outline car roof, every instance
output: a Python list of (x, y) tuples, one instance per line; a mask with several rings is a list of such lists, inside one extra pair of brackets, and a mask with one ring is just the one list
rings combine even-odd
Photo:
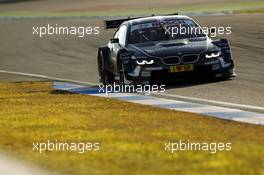
[(166, 16), (156, 16), (146, 17), (130, 20), (124, 23), (129, 23), (130, 25), (134, 25), (147, 23), (150, 22), (154, 22), (162, 20), (168, 21), (166, 20), (181, 19), (192, 19), (187, 16), (183, 15), (168, 15)]

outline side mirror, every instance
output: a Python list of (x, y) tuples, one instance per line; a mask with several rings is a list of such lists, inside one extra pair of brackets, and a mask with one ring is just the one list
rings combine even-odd
[(111, 41), (109, 42), (114, 43), (119, 43), (119, 39), (117, 38), (113, 38), (109, 40)]

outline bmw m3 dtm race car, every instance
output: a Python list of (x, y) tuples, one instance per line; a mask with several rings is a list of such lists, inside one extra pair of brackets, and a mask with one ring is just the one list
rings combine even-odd
[(229, 42), (225, 39), (212, 40), (208, 36), (194, 20), (186, 16), (175, 14), (170, 15), (156, 16), (134, 18), (130, 18), (105, 21), (105, 29), (118, 28), (113, 37), (106, 46), (100, 47), (98, 51), (98, 68), (100, 80), (103, 84), (112, 84), (116, 82), (123, 84), (147, 84), (153, 81), (175, 81), (179, 78), (198, 75), (200, 77), (207, 76), (228, 78), (234, 75), (234, 64), (232, 58)]

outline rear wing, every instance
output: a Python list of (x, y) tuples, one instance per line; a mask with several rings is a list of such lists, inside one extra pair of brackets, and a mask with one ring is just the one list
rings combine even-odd
[[(153, 14), (150, 16), (134, 17), (133, 18), (129, 17), (120, 19), (108, 20), (104, 20), (104, 26), (106, 30), (109, 29), (118, 28), (123, 22), (135, 19), (138, 19), (147, 17), (158, 16), (154, 14)], [(174, 14), (159, 15), (161, 16), (165, 16), (178, 15), (178, 13), (172, 13)]]
[(128, 18), (119, 19), (111, 20), (104, 20), (104, 25), (105, 29), (109, 29), (118, 28), (123, 22), (131, 20), (140, 18), (141, 17), (136, 18), (132, 18), (128, 17)]

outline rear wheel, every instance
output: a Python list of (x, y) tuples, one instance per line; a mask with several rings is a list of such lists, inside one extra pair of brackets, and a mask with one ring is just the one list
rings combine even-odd
[(110, 72), (105, 69), (104, 61), (103, 59), (103, 55), (102, 51), (100, 51), (98, 57), (98, 70), (100, 78), (100, 81), (105, 85), (109, 84), (113, 84), (114, 82), (114, 75)]

